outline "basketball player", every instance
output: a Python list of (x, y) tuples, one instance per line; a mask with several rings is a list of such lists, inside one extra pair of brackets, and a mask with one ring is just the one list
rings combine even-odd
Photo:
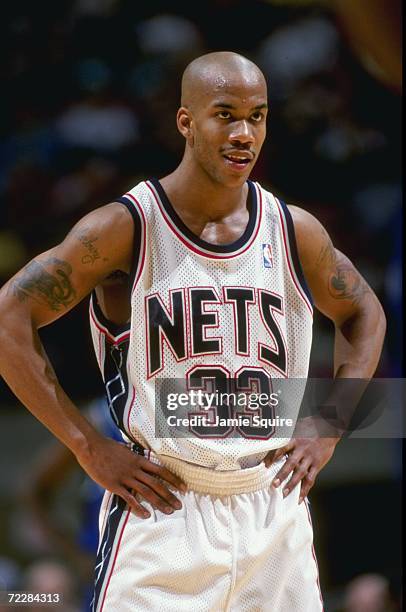
[[(256, 65), (236, 53), (220, 52), (198, 57), (185, 69), (177, 125), (187, 144), (181, 164), (168, 177), (143, 181), (117, 201), (93, 211), (77, 223), (61, 244), (37, 257), (8, 282), (1, 292), (1, 372), (18, 397), (74, 454), (86, 472), (106, 489), (100, 517), (100, 535), (93, 606), (94, 611), (228, 611), (316, 612), (322, 608), (306, 497), (318, 473), (331, 457), (339, 437), (282, 437), (277, 430), (242, 425), (237, 436), (231, 425), (192, 427), (189, 437), (155, 435), (155, 417), (164, 408), (154, 394), (162, 380), (185, 379), (189, 389), (223, 388), (229, 378), (241, 389), (271, 390), (274, 379), (306, 379), (312, 336), (312, 303), (335, 323), (337, 338), (335, 373), (337, 378), (371, 378), (379, 359), (386, 323), (379, 301), (349, 260), (334, 248), (325, 229), (308, 212), (284, 204), (249, 178), (266, 135), (267, 95), (264, 77)], [(112, 416), (120, 427), (127, 445), (106, 439), (94, 429), (63, 392), (39, 341), (38, 329), (65, 314), (91, 292), (91, 326), (97, 358), (106, 386)], [(227, 413), (227, 408), (219, 404), (216, 417)], [(261, 413), (270, 415), (269, 405)]]

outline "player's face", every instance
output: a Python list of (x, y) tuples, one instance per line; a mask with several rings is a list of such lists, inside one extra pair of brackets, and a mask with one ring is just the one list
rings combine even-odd
[(192, 151), (195, 162), (209, 175), (211, 179), (225, 186), (237, 187), (245, 182), (254, 167), (266, 135), (266, 122), (267, 106), (266, 89), (263, 83), (255, 81), (250, 84), (244, 83), (227, 86), (205, 98), (193, 114), (192, 126), (193, 132)]

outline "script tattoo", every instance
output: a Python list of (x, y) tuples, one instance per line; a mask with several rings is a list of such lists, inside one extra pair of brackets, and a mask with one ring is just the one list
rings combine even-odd
[(91, 263), (92, 264), (98, 259), (102, 258), (101, 257), (97, 249), (94, 244), (98, 239), (98, 237), (90, 238), (86, 230), (81, 230), (83, 231), (78, 232), (77, 236), (79, 241), (83, 244), (88, 252), (88, 254), (84, 255), (81, 260), (83, 264)]
[(324, 229), (324, 244), (320, 251), (316, 264), (318, 266), (325, 266), (334, 271), (329, 275), (328, 286), (328, 290), (331, 296), (335, 299), (343, 300), (344, 299), (351, 300), (354, 305), (357, 305), (362, 299), (364, 295), (370, 292), (370, 288), (348, 259), (343, 256), (340, 252), (336, 250)]
[[(72, 272), (72, 267), (68, 262), (60, 260), (56, 258), (50, 258), (44, 261), (32, 261), (23, 269), (18, 277), (12, 282), (11, 289), (14, 295), (22, 302), (30, 298), (41, 303), (45, 303), (52, 311), (60, 311), (63, 307), (67, 307), (74, 300), (76, 293), (69, 278)], [(52, 266), (52, 272), (48, 272), (46, 268)]]

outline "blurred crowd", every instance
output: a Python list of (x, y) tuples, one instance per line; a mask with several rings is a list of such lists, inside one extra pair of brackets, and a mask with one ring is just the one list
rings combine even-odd
[[(180, 75), (189, 60), (211, 50), (234, 50), (247, 56), (260, 65), (269, 83), (270, 110), (267, 140), (253, 177), (289, 203), (299, 204), (317, 216), (327, 227), (334, 241), (356, 264), (382, 300), (388, 317), (388, 334), (378, 376), (401, 377), (401, 270), (400, 85), (397, 76), (398, 1), (368, 0), (370, 9), (357, 16), (365, 1), (257, 0), (207, 0), (201, 3), (119, 0), (64, 0), (35, 3), (21, 0), (7, 4), (0, 27), (2, 94), (0, 98), (0, 285), (30, 258), (57, 243), (81, 216), (121, 195), (140, 180), (152, 176), (160, 177), (174, 169), (182, 155), (184, 143), (176, 128), (175, 117), (179, 102)], [(44, 344), (64, 387), (74, 399), (96, 397), (102, 391), (87, 328), (86, 303), (43, 332)], [(372, 574), (341, 591), (335, 608), (352, 612), (388, 612), (395, 609), (386, 577)], [(68, 594), (66, 611), (78, 609), (69, 568), (49, 557), (45, 546), (44, 559), (22, 573), (9, 559), (0, 560), (0, 575), (23, 588), (35, 581), (54, 578)], [(331, 328), (327, 322), (316, 316), (311, 376), (331, 376)], [(14, 403), (13, 397), (1, 383), (2, 404)], [(356, 605), (357, 597), (379, 603)], [(385, 19), (373, 11), (383, 6)]]

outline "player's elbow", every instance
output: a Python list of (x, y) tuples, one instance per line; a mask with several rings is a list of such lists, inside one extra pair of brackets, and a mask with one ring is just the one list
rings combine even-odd
[(1, 354), (6, 354), (8, 346), (20, 341), (22, 335), (24, 335), (26, 330), (32, 329), (32, 323), (30, 315), (25, 306), (18, 301), (14, 296), (10, 294), (7, 285), (0, 289), (0, 336)]
[(383, 307), (376, 294), (371, 290), (365, 294), (364, 299), (359, 302), (358, 307), (359, 313), (362, 318), (366, 318), (368, 320), (370, 328), (375, 330), (377, 336), (384, 338), (386, 330), (386, 316)]
[(365, 329), (370, 337), (371, 347), (373, 347), (373, 352), (380, 356), (386, 332), (386, 316), (382, 305), (376, 295), (371, 292), (361, 309), (361, 317), (364, 321)]
[[(2, 338), (8, 333), (8, 330), (13, 313), (13, 309), (8, 295), (7, 296), (6, 286), (3, 286), (0, 290), (0, 334)], [(3, 347), (3, 341), (2, 344)]]
[(376, 312), (375, 316), (376, 320), (376, 333), (382, 340), (382, 344), (386, 333), (387, 321), (384, 309), (383, 309), (382, 305), (375, 295), (376, 300), (375, 309), (376, 307)]

